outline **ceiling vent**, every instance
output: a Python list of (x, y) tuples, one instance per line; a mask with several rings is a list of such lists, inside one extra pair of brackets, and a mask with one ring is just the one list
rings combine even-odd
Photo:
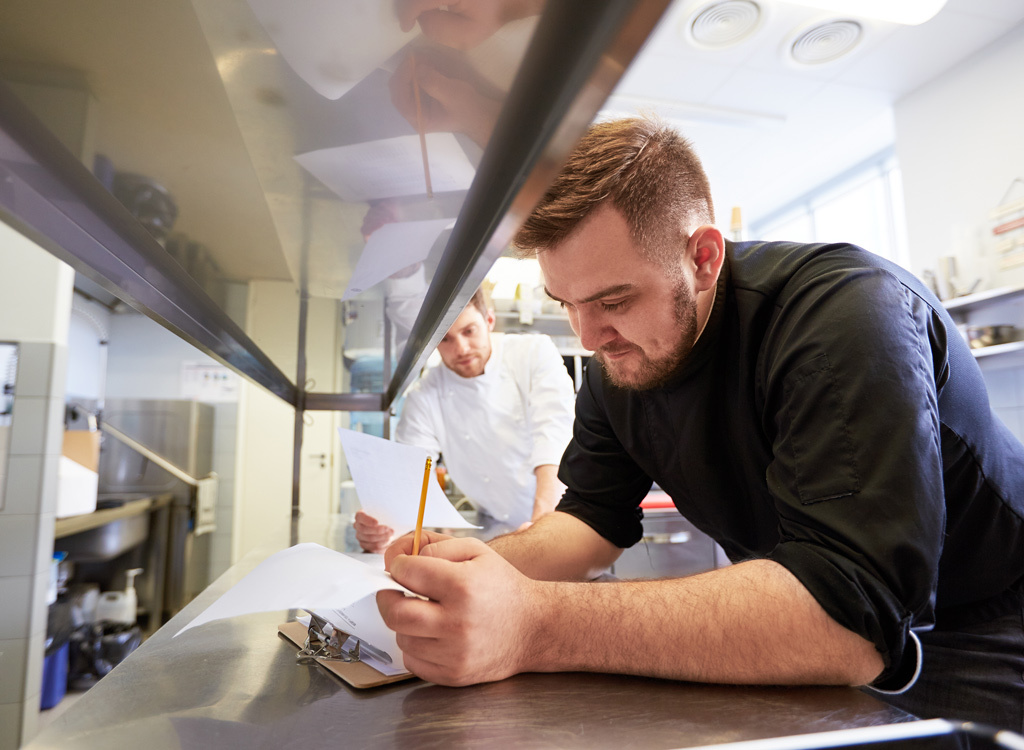
[(751, 36), (759, 27), (763, 19), (763, 11), (761, 6), (752, 0), (719, 0), (706, 5), (693, 15), (686, 27), (686, 35), (695, 46), (706, 49), (722, 49), (735, 45)]
[(789, 46), (789, 56), (795, 63), (808, 66), (824, 64), (838, 59), (852, 52), (862, 40), (864, 33), (861, 23), (853, 20), (830, 20), (815, 25), (797, 34)]

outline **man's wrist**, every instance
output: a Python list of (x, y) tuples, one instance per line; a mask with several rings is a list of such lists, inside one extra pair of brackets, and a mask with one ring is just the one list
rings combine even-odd
[(558, 605), (556, 588), (559, 584), (527, 578), (527, 600), (531, 603), (530, 607), (524, 618), (524, 628), (528, 634), (523, 641), (522, 651), (519, 657), (519, 672), (549, 672), (558, 668), (557, 659), (560, 653), (555, 640), (561, 632), (557, 620)]

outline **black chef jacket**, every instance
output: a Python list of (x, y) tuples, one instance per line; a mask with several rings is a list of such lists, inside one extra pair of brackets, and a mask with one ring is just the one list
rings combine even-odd
[(908, 633), (942, 625), (942, 611), (998, 596), (1024, 575), (1024, 447), (991, 412), (981, 372), (949, 315), (912, 273), (849, 244), (729, 243), (709, 322), (679, 372), (665, 387), (643, 392), (614, 387), (598, 365), (589, 367), (577, 401), (574, 436), (564, 455), (558, 477), (569, 487), (557, 509), (578, 517), (620, 548), (630, 546), (642, 538), (640, 504), (654, 481), (670, 495), (681, 514), (723, 546), (730, 559), (768, 558), (791, 571), (836, 621), (873, 642), (886, 662), (876, 687), (899, 689), (912, 679), (919, 657)]

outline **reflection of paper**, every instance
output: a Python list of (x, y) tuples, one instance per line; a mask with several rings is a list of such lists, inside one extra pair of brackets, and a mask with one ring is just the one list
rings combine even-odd
[[(268, 557), (191, 622), (176, 633), (175, 637), (192, 628), (220, 619), (259, 612), (289, 609), (346, 609), (365, 597), (385, 589), (408, 591), (382, 569), (362, 563), (341, 553), (313, 543), (304, 543), (292, 547)], [(392, 654), (394, 663), (401, 664), (401, 658)], [(352, 632), (357, 637), (362, 637), (360, 633)]]
[[(382, 198), (426, 194), (419, 135), (408, 135), (374, 141), (328, 148), (297, 155), (295, 160), (345, 201), (356, 202)], [(426, 138), (433, 192), (468, 190), (476, 172), (452, 133), (427, 133)]]
[(445, 219), (388, 223), (376, 230), (368, 240), (342, 298), (348, 300), (403, 269), (425, 260), (440, 234), (453, 220)]
[[(362, 508), (381, 523), (392, 528), (399, 535), (415, 529), (423, 479), (425, 461), (429, 453), (420, 447), (402, 444), (359, 432), (338, 428), (343, 448)], [(448, 500), (435, 479), (431, 477), (429, 481), (423, 526), (437, 528), (478, 528), (465, 520)]]
[(416, 35), (416, 29), (402, 33), (391, 3), (378, 0), (249, 0), (249, 4), (286, 62), (317, 92), (330, 99), (337, 99), (389, 58)]

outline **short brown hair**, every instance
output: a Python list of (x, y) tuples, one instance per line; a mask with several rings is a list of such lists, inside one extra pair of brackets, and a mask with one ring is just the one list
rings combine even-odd
[(633, 238), (645, 253), (654, 260), (665, 261), (674, 256), (683, 232), (695, 224), (714, 223), (714, 212), (708, 179), (691, 144), (675, 130), (652, 117), (635, 117), (594, 124), (580, 141), (560, 174), (514, 238), (513, 246), (521, 256), (531, 256), (554, 247), (567, 238), (596, 207), (608, 201), (625, 216)]

